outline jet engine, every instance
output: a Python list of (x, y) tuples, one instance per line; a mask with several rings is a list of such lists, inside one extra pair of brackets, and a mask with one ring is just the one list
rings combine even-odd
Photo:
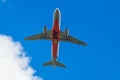
[(44, 26), (43, 31), (43, 36), (45, 37), (47, 34), (47, 28), (48, 27)]
[(66, 39), (68, 39), (69, 31), (69, 30), (70, 29), (66, 28), (65, 33), (64, 31)]

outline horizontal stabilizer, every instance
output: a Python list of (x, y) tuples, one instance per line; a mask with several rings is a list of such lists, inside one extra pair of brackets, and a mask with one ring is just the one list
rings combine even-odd
[(56, 66), (59, 66), (64, 68), (67, 67), (63, 64), (57, 61), (56, 62)]
[(47, 62), (42, 65), (47, 66), (48, 66), (52, 65), (52, 61), (48, 61), (50, 62)]
[(45, 63), (42, 65), (47, 66), (52, 66), (56, 67), (54, 66), (59, 66), (64, 68), (67, 67), (63, 64), (57, 61), (55, 63), (55, 65), (54, 65), (52, 61), (50, 61)]

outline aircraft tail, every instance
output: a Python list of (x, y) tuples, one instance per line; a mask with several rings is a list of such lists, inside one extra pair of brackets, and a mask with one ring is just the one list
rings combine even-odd
[(59, 66), (64, 68), (67, 67), (63, 64), (57, 61), (56, 62), (56, 66)]
[(53, 61), (50, 61), (45, 63), (42, 65), (47, 66), (55, 66), (53, 67), (58, 66), (65, 68), (66, 66), (63, 64), (57, 61), (56, 61), (54, 65)]

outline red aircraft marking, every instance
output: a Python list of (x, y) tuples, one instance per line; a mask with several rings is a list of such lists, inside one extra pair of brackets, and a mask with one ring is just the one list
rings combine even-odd
[(57, 58), (58, 49), (59, 39), (60, 31), (59, 24), (59, 20), (55, 19), (57, 20), (54, 20), (54, 25), (52, 29), (52, 56), (55, 58)]

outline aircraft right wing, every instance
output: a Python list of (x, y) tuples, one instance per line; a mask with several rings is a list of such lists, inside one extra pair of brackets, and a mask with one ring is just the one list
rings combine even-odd
[(68, 35), (66, 39), (65, 33), (61, 31), (60, 34), (60, 40), (63, 41), (70, 42), (80, 45), (86, 46), (88, 45), (84, 42), (73, 37), (69, 35)]
[(24, 39), (26, 40), (33, 40), (44, 39), (48, 40), (52, 38), (51, 37), (52, 31), (50, 30), (51, 31), (47, 31), (45, 36), (43, 33), (42, 33), (31, 36), (28, 37)]

